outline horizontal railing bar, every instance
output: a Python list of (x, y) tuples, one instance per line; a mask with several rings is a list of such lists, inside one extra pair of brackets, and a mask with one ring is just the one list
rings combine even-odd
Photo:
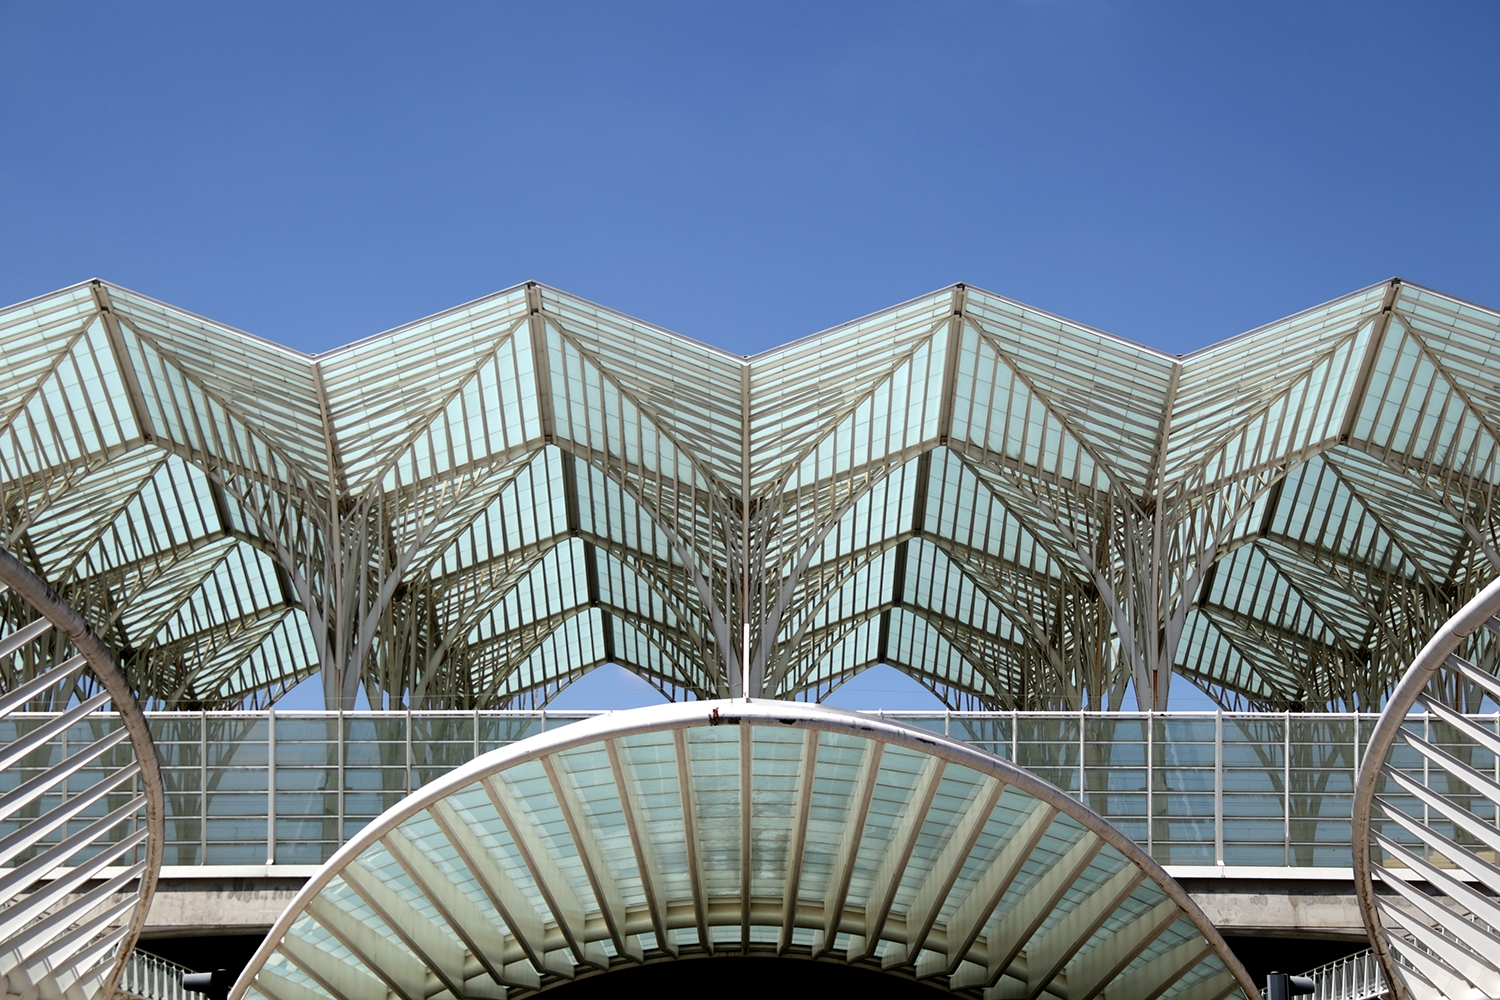
[[(1013, 761), (1085, 800), (1173, 869), (1346, 868), (1354, 770), (1376, 713), (884, 711), (870, 713), (959, 739)], [(609, 713), (603, 710), (352, 711), (280, 710), (149, 713), (168, 788), (168, 865), (316, 865), (327, 859), (353, 831), (415, 789), (476, 756), (544, 730)], [(105, 731), (115, 724), (112, 715), (93, 713), (86, 724)], [(1497, 715), (1482, 713), (1471, 717), (1487, 727), (1497, 726)], [(40, 722), (58, 713), (34, 713), (27, 717)]]

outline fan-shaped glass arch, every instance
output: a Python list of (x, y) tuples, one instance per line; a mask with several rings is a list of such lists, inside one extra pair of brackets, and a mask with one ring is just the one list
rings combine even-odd
[(392, 808), (341, 850), (295, 897), (233, 989), (232, 1000), (373, 1000), (518, 996), (624, 965), (696, 955), (794, 955), (874, 967), (975, 996), (1220, 1000), (1237, 992), (1259, 1000), (1241, 965), (1189, 897), (1127, 837), (1058, 788), (960, 742), (867, 716), (783, 701), (720, 701), (634, 710), (580, 722), (485, 755)]

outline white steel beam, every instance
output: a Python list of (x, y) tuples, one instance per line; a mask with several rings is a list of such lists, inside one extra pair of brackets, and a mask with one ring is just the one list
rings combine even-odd
[[(885, 927), (893, 901), (900, 887), (907, 864), (916, 845), (946, 767), (946, 762), (931, 756), (926, 762), (908, 800), (903, 814), (888, 842), (885, 856), (876, 872), (871, 895), (865, 911), (865, 949), (862, 957), (871, 957)], [(905, 964), (903, 960), (891, 964)]]
[[(1235, 990), (1237, 986), (1232, 975), (1227, 970), (1200, 981), (1173, 994), (1173, 1000), (1222, 1000)], [(1154, 996), (1151, 1000), (1157, 1000)]]
[(1169, 898), (1158, 903), (1132, 921), (1109, 939), (1100, 943), (1079, 958), (1067, 971), (1069, 1000), (1090, 1000), (1103, 990), (1147, 947), (1179, 919), (1180, 911)]
[[(1142, 1000), (1155, 1000), (1166, 992), (1190, 970), (1208, 957), (1212, 950), (1203, 939), (1190, 939), (1112, 981), (1084, 991), (1090, 1000), (1103, 988), (1107, 997), (1138, 997)], [(1073, 1000), (1073, 992), (1070, 988), (1068, 1000)]]
[(427, 917), (356, 860), (343, 868), (341, 876), (414, 955), (455, 997), (463, 995), (465, 978), (463, 972), (465, 954), (460, 939), (441, 932)]
[(1145, 879), (1145, 871), (1128, 863), (1103, 885), (1094, 890), (1066, 916), (1041, 936), (1029, 942), (1025, 950), (1028, 989), (1026, 1000), (1036, 1000), (1103, 924)]
[(986, 922), (1025, 864), (1057, 814), (1056, 808), (1046, 803), (1034, 802), (1029, 812), (1018, 821), (1006, 844), (957, 908), (946, 924), (946, 969), (937, 956), (918, 962), (918, 975), (923, 978), (943, 974), (955, 976), (965, 964), (974, 967), (969, 955)]
[[(325, 950), (299, 937), (284, 941), (282, 947), (287, 958), (337, 1000), (389, 1000), (393, 995), (399, 1000), (412, 1000), (412, 996), (395, 987), (379, 969), (368, 966), (356, 967), (336, 959)], [(415, 995), (417, 1000), (424, 1000), (420, 988)], [(350, 949), (357, 959), (359, 953)], [(336, 934), (334, 939), (344, 943)]]
[(916, 961), (953, 886), (967, 862), (1005, 787), (999, 779), (990, 778), (984, 782), (963, 814), (922, 885), (917, 891), (906, 916), (906, 941), (904, 947), (907, 964)]
[[(343, 1000), (340, 994), (327, 992), (327, 987), (318, 982), (324, 988), (317, 991), (268, 969), (263, 969), (254, 978), (254, 987), (270, 1000)], [(363, 1000), (356, 994), (351, 994), (347, 1000)]]
[[(988, 985), (993, 985), (1007, 970), (1030, 942), (1037, 929), (1051, 916), (1067, 891), (1088, 866), (1103, 846), (1102, 839), (1085, 829), (1078, 840), (1043, 874), (1026, 891), (1000, 920), (994, 923), (986, 935), (985, 951), (989, 980)], [(1026, 978), (1024, 974), (1018, 977), (1024, 982)]]
[(786, 880), (783, 892), (783, 919), (778, 941), (778, 953), (783, 955), (791, 945), (795, 924), (795, 918), (799, 908), (800, 884), (807, 829), (816, 777), (819, 743), (819, 732), (810, 728), (805, 732), (798, 768), (796, 799), (791, 825), (791, 839), (788, 847)]
[(542, 918), (469, 827), (448, 802), (436, 802), (431, 808), (431, 814), (470, 872), (484, 890), (509, 929), (510, 933), (538, 973), (551, 973), (569, 978), (573, 976), (573, 964), (558, 952), (547, 948), (547, 934)]
[(638, 936), (626, 933), (627, 907), (597, 841), (583, 805), (566, 776), (560, 773), (555, 758), (547, 757), (541, 761), (568, 828), (601, 914), (618, 954), (639, 961), (643, 956)]
[(666, 916), (667, 897), (665, 884), (648, 836), (648, 830), (634, 785), (634, 778), (627, 771), (616, 741), (608, 740), (605, 745), (628, 830), (658, 948), (673, 955), (677, 953), (676, 931), (667, 925)]
[(542, 842), (538, 831), (526, 818), (525, 809), (503, 776), (496, 775), (481, 782), (510, 834), (518, 852), (529, 870), (557, 926), (574, 954), (576, 964), (593, 966), (601, 969), (608, 968), (608, 959), (599, 943), (588, 939), (584, 907), (559, 869), (548, 846)]
[[(739, 856), (740, 862), (740, 948), (748, 954), (750, 945), (752, 878), (752, 854), (755, 844), (752, 827), (754, 788), (752, 727), (743, 725), (739, 727), (738, 750), (738, 794), (740, 821)], [(784, 899), (783, 906), (791, 905)]]
[(694, 777), (685, 731), (679, 729), (672, 732), (676, 760), (680, 803), (682, 811), (684, 839), (688, 857), (688, 875), (692, 890), (692, 900), (700, 947), (710, 952), (714, 950), (707, 919), (707, 901), (702, 878), (702, 849), (697, 833), (699, 811), (696, 796)]
[[(402, 1000), (424, 1000), (437, 990), (428, 990), (428, 969), (421, 959), (362, 920), (347, 912), (332, 899), (325, 896), (310, 902), (307, 912), (353, 954), (360, 964), (382, 980)], [(334, 968), (352, 969), (346, 963), (333, 963)]]
[(883, 745), (872, 741), (864, 749), (848, 815), (823, 905), (824, 923), (821, 938), (813, 946), (814, 958), (832, 950), (843, 918), (844, 904), (877, 779), (883, 754)]
[(497, 985), (536, 988), (539, 984), (535, 972), (528, 963), (523, 963), (530, 973), (519, 982), (505, 975), (506, 942), (500, 928), (420, 850), (398, 830), (392, 830), (381, 841), (406, 872), (408, 876), (440, 914), (471, 955), (478, 960)]

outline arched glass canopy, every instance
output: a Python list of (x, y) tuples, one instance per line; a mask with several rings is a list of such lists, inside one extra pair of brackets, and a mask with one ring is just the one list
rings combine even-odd
[(231, 993), (231, 1000), (415, 1000), (522, 995), (633, 963), (712, 955), (788, 955), (874, 967), (974, 996), (1079, 1000), (1213, 1000), (1259, 996), (1221, 937), (1190, 899), (1138, 846), (1074, 798), (1003, 761), (941, 736), (861, 715), (790, 702), (719, 701), (634, 710), (577, 723), (490, 753), (414, 794), (371, 824), (309, 881), (276, 923)]

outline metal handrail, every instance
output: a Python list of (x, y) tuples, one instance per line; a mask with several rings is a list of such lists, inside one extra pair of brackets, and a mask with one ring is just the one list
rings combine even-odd
[[(1366, 757), (1375, 714), (1194, 712), (1118, 713), (887, 711), (869, 714), (958, 738), (1040, 774), (1127, 829), (1161, 863), (1176, 867), (1347, 868), (1350, 800), (1356, 765)], [(576, 711), (255, 711), (146, 713), (163, 757), (169, 802), (167, 865), (321, 865), (360, 824), (447, 770), (526, 735), (552, 730), (607, 713)], [(1500, 713), (1469, 717), (1489, 729), (1500, 729)], [(1250, 797), (1267, 810), (1249, 818), (1243, 807)], [(207, 804), (211, 796), (218, 811), (212, 823)], [(1136, 735), (1124, 738), (1120, 724)]]
[(115, 995), (146, 1000), (188, 1000), (182, 986), (182, 976), (192, 971), (183, 966), (154, 954), (136, 949), (129, 956)]
[(1375, 1000), (1390, 996), (1374, 950), (1365, 950), (1318, 967), (1303, 974), (1313, 980), (1315, 987), (1311, 1000)]

